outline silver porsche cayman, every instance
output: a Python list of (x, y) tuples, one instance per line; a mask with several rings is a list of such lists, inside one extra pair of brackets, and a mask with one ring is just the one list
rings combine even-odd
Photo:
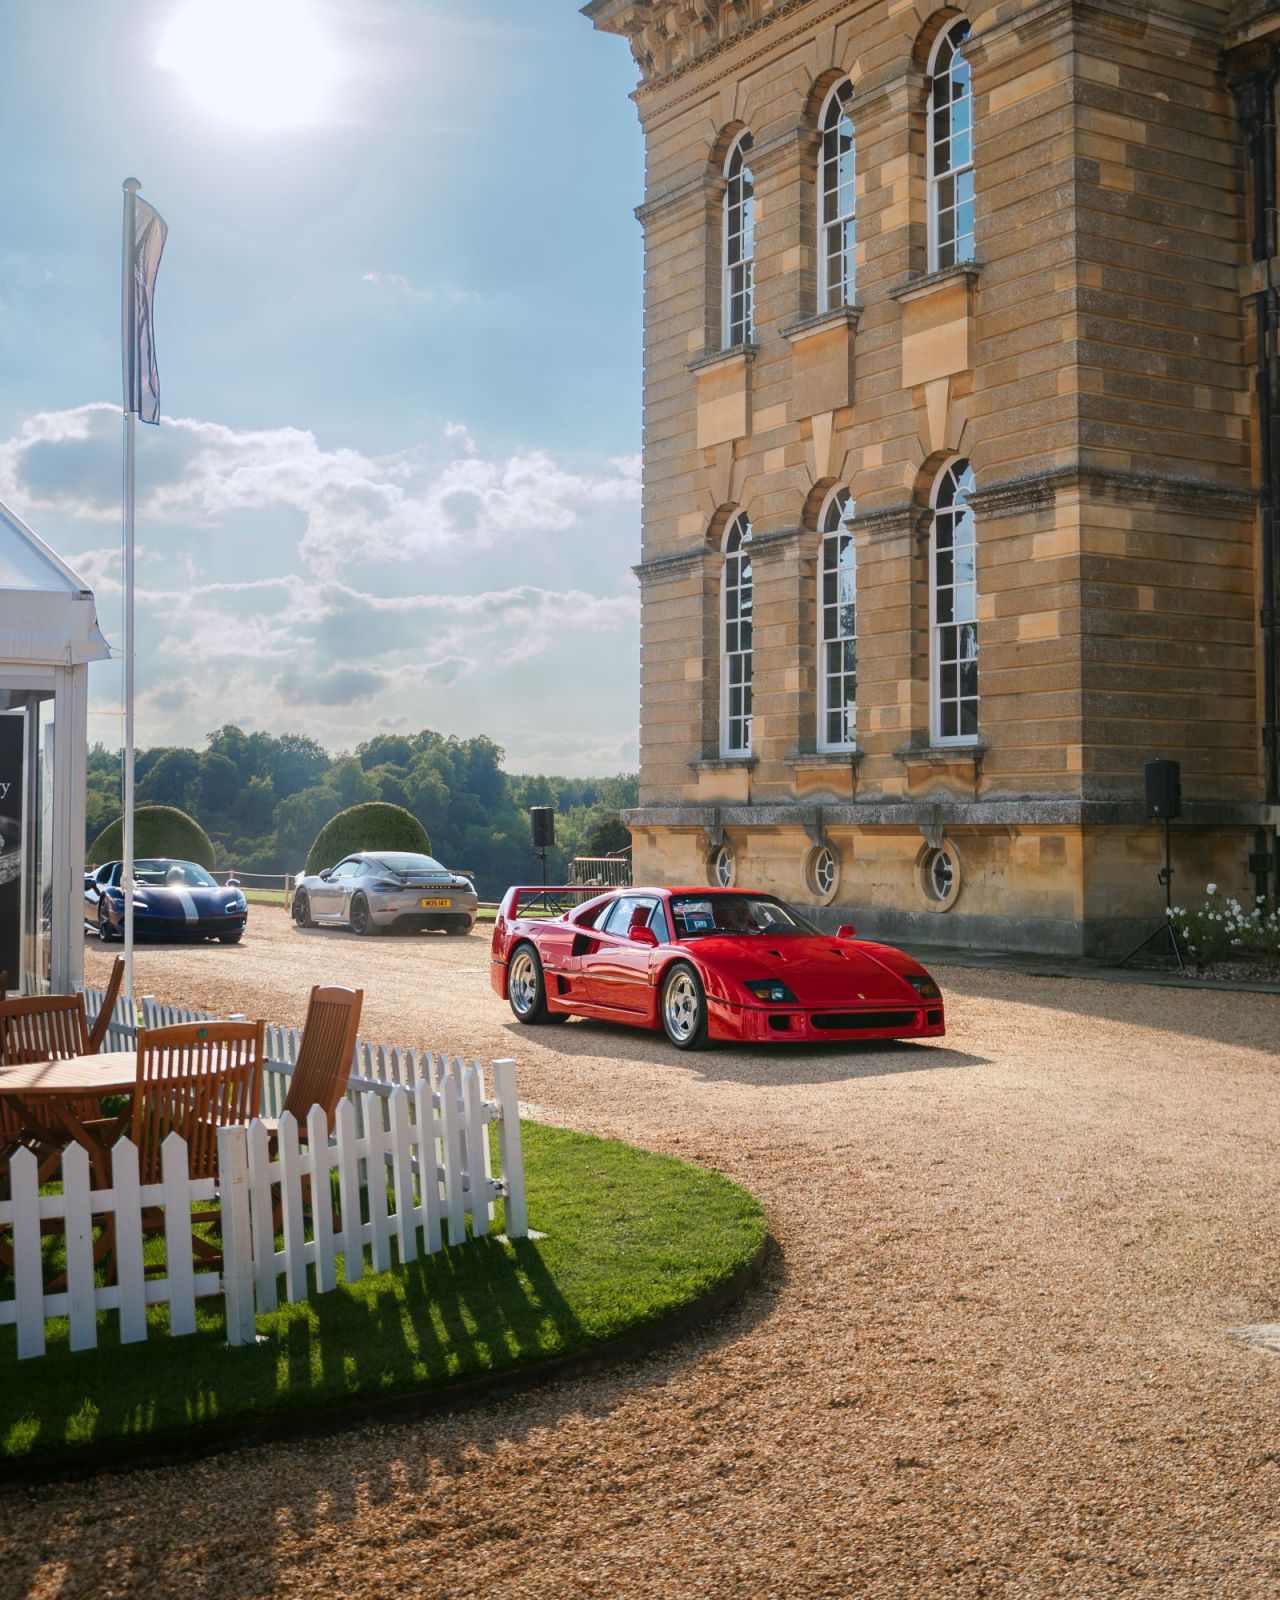
[(466, 878), (451, 872), (428, 855), (391, 851), (355, 853), (317, 874), (303, 877), (296, 884), (292, 904), (293, 919), (301, 928), (322, 925), (349, 926), (354, 933), (370, 935), (389, 930), (436, 929), (451, 934), (468, 934), (476, 921), (478, 904), (474, 885)]

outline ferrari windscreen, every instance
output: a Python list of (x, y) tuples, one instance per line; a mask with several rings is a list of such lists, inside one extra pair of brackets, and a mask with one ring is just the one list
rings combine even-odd
[(144, 859), (134, 862), (135, 884), (154, 887), (191, 888), (195, 887), (214, 888), (219, 887), (210, 873), (196, 863), (182, 861)]
[(714, 894), (673, 897), (670, 902), (677, 939), (730, 935), (813, 936), (819, 931), (787, 906), (776, 899), (736, 893)]

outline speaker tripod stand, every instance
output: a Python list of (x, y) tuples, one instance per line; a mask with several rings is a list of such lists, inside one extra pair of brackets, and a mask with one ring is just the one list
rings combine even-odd
[(1185, 974), (1186, 966), (1179, 940), (1172, 921), (1172, 906), (1171, 821), (1167, 814), (1164, 818), (1164, 864), (1157, 874), (1158, 880), (1165, 889), (1166, 915), (1162, 924), (1153, 930), (1118, 963), (1118, 967), (1124, 967), (1148, 947), (1169, 946), (1179, 971)]

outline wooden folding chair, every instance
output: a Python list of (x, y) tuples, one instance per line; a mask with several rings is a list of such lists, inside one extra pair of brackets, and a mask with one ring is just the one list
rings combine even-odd
[[(134, 1094), (131, 1138), (138, 1150), (141, 1183), (159, 1183), (162, 1178), (162, 1146), (169, 1133), (176, 1132), (187, 1143), (189, 1175), (193, 1180), (217, 1176), (217, 1129), (223, 1125), (249, 1123), (260, 1107), (265, 1023), (211, 1021), (142, 1031), (139, 1036), (137, 1079)], [(193, 1251), (208, 1265), (221, 1262), (221, 1250), (193, 1232)], [(159, 1232), (164, 1222), (158, 1210), (144, 1215), (144, 1231)], [(193, 1224), (218, 1221), (218, 1209), (192, 1212)]]
[(311, 992), (297, 1062), (291, 1075), (283, 1109), (292, 1113), (298, 1121), (301, 1136), (305, 1139), (307, 1116), (314, 1104), (324, 1107), (329, 1132), (333, 1129), (336, 1110), (349, 1081), (363, 1001), (363, 990), (335, 987), (315, 987)]
[[(0, 1000), (0, 1066), (67, 1059), (91, 1053), (84, 997), (79, 993), (67, 996), (53, 995)], [(0, 1149), (9, 1156), (21, 1141), (20, 1131), (12, 1112), (0, 1105)], [(82, 1122), (101, 1118), (101, 1102), (91, 1099), (73, 1104), (73, 1114)], [(60, 1155), (60, 1150), (43, 1146), (35, 1152), (41, 1160), (41, 1181)]]
[(97, 1054), (102, 1051), (111, 1023), (124, 976), (125, 962), (123, 957), (117, 957), (114, 962), (99, 1012), (89, 1033), (89, 1052)]

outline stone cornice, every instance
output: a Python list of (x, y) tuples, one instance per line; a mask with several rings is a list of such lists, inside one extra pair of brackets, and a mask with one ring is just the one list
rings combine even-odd
[(867, 513), (857, 513), (847, 524), (853, 533), (856, 541), (861, 538), (871, 542), (913, 534), (918, 520), (924, 515), (924, 510), (913, 502), (909, 502)]
[(704, 568), (707, 562), (716, 553), (704, 547), (695, 550), (657, 557), (633, 566), (632, 571), (641, 584), (666, 581)]
[(966, 282), (971, 286), (979, 280), (984, 264), (983, 260), (969, 259), (927, 273), (908, 276), (887, 290), (887, 297), (900, 303), (909, 302), (958, 283)]
[(726, 185), (722, 175), (708, 171), (648, 198), (634, 210), (636, 218), (644, 226), (669, 209), (691, 201), (705, 202), (708, 195), (714, 196), (723, 193)]
[[(792, 12), (811, 4), (814, 0), (591, 0), (582, 11), (598, 30), (627, 37), (642, 78), (641, 94), (651, 92)], [(847, 10), (847, 0), (833, 10)]]
[(845, 305), (815, 313), (806, 314), (779, 328), (780, 336), (792, 343), (841, 327), (856, 331), (864, 310), (863, 304)]
[(758, 555), (768, 555), (779, 553), (787, 547), (805, 539), (811, 531), (798, 526), (774, 530), (766, 533), (754, 532), (749, 547), (754, 559)]
[[(1156, 828), (1160, 825), (1149, 818), (1141, 798), (1095, 799), (1028, 797), (948, 801), (933, 797), (915, 802), (867, 800), (824, 802), (821, 808), (822, 822), (828, 831), (834, 826), (917, 828), (924, 822), (949, 828), (966, 827), (1122, 826)], [(641, 806), (621, 813), (625, 827), (694, 829), (705, 828), (713, 817), (717, 828), (788, 827), (803, 828), (814, 807), (801, 803), (763, 803), (715, 808), (675, 805)], [(1260, 802), (1202, 800), (1184, 802), (1184, 815), (1174, 827), (1179, 831), (1195, 827), (1250, 826), (1274, 827), (1280, 820), (1280, 808)]]
[(1207, 479), (1075, 466), (1003, 481), (983, 488), (969, 496), (969, 503), (980, 518), (990, 519), (1053, 506), (1058, 494), (1075, 490), (1112, 503), (1154, 505), (1201, 515), (1216, 514), (1243, 518), (1252, 514), (1258, 503), (1258, 492), (1253, 486), (1228, 484)]

